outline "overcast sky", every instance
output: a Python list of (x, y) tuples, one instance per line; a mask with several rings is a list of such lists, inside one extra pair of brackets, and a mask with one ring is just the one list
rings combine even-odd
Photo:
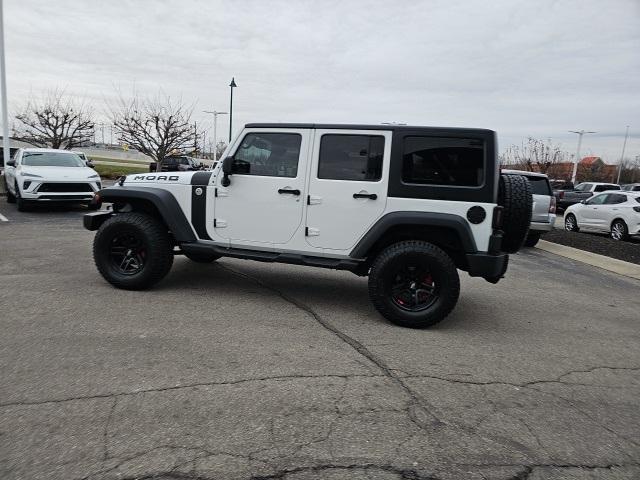
[[(201, 110), (228, 110), (230, 77), (235, 76), (238, 86), (234, 94), (234, 127), (253, 121), (347, 122), (372, 123), (394, 121), (420, 125), (481, 127), (498, 130), (501, 150), (530, 136), (549, 138), (574, 153), (577, 139), (566, 130), (594, 130), (599, 133), (584, 137), (582, 153), (600, 155), (611, 164), (620, 158), (626, 124), (631, 126), (626, 157), (640, 156), (640, 0), (518, 1), (513, 0), (473, 1), (269, 1), (129, 1), (5, 0), (6, 45), (10, 107), (16, 108), (30, 96), (57, 87), (86, 98), (102, 113), (118, 91), (156, 94), (159, 89), (194, 106), (198, 124), (211, 128), (212, 122)], [(229, 127), (224, 116), (219, 123), (219, 137)]]

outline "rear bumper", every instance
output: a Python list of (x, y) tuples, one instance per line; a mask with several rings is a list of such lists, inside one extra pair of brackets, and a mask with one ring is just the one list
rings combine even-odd
[(495, 284), (505, 273), (507, 269), (509, 256), (503, 253), (498, 254), (480, 253), (476, 253), (472, 254), (466, 254), (466, 259), (468, 267), (468, 272), (471, 277), (481, 277)]
[(556, 215), (549, 215), (549, 221), (547, 222), (531, 222), (530, 226), (530, 230), (541, 231), (550, 231), (554, 229)]

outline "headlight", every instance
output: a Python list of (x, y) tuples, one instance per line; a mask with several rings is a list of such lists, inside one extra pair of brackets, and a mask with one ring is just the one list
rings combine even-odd
[(42, 176), (28, 173), (22, 173), (22, 176), (25, 177), (39, 178), (43, 178)]
[(95, 174), (96, 175), (92, 175), (87, 178), (89, 179), (100, 178), (99, 175)]

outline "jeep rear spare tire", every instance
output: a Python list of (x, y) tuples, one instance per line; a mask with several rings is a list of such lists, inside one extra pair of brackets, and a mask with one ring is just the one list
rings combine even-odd
[(423, 241), (404, 241), (392, 245), (383, 250), (374, 260), (369, 276), (369, 296), (376, 309), (388, 320), (398, 325), (413, 328), (422, 328), (434, 325), (442, 320), (451, 312), (458, 300), (460, 287), (458, 274), (452, 259), (442, 250), (433, 244)]
[(130, 290), (138, 290), (148, 288), (162, 279), (169, 271), (173, 263), (172, 243), (167, 229), (158, 219), (142, 213), (134, 212), (128, 212), (115, 215), (103, 223), (98, 230), (94, 240), (93, 249), (94, 261), (101, 275), (110, 283), (119, 288)]
[(524, 176), (518, 175), (506, 175), (504, 174), (500, 176), (498, 198), (498, 204), (503, 207), (503, 226), (502, 251), (509, 253), (515, 253), (522, 247), (528, 234), (531, 220), (532, 210), (532, 191), (530, 183)]

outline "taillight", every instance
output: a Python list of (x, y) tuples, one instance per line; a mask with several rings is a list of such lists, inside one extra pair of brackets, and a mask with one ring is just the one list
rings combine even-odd
[(561, 200), (564, 196), (565, 191), (564, 193), (564, 191), (560, 191), (558, 194), (558, 196)]
[(501, 206), (496, 206), (493, 211), (492, 226), (492, 228), (498, 230), (502, 228), (503, 224), (503, 207)]
[(549, 197), (551, 198), (549, 209), (549, 213), (554, 214), (556, 211), (556, 198), (553, 196)]
[(640, 206), (635, 206), (634, 205), (633, 210), (636, 212), (640, 213)]

